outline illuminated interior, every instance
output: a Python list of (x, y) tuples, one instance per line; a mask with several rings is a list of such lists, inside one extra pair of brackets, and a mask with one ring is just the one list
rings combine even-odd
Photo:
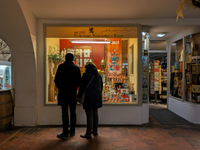
[(103, 103), (110, 104), (138, 104), (137, 92), (138, 94), (137, 83), (137, 73), (138, 39), (136, 38), (69, 38), (47, 37), (46, 40), (46, 104), (57, 104), (57, 98), (58, 90), (55, 86), (54, 79), (57, 68), (59, 64), (64, 62), (66, 53), (71, 53), (75, 55), (74, 64), (80, 67), (81, 75), (84, 73), (85, 69), (84, 67), (87, 62), (90, 61), (94, 62), (100, 75), (102, 76), (103, 84), (102, 99)]

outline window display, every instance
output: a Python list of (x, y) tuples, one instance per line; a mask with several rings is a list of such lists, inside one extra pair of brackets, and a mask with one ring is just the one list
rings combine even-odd
[(200, 46), (199, 38), (200, 40), (200, 33), (196, 34), (190, 35), (186, 37), (185, 52), (185, 69), (186, 85), (185, 96), (185, 100), (188, 101), (198, 103), (200, 103)]
[[(82, 75), (86, 69), (84, 67), (87, 62), (90, 61), (94, 62), (96, 66), (98, 71), (102, 77), (103, 83), (102, 99), (103, 103), (110, 104), (138, 104), (137, 89), (137, 60), (138, 52), (137, 48), (138, 42), (137, 38), (82, 38), (58, 38), (48, 37), (47, 33), (46, 44), (46, 52), (47, 56), (46, 63), (47, 76), (46, 87), (46, 104), (57, 104), (57, 96), (58, 90), (55, 86), (54, 82), (54, 78), (58, 65), (64, 62), (64, 57), (66, 53), (72, 53), (75, 57), (74, 62), (80, 69)], [(144, 88), (147, 89), (146, 95), (143, 96), (144, 100), (148, 100), (148, 76), (144, 74)], [(144, 66), (148, 75), (148, 73), (148, 54), (146, 48), (144, 51)], [(126, 32), (132, 32), (137, 33), (137, 28), (129, 27), (118, 30), (113, 30), (113, 31)], [(108, 31), (114, 34), (111, 29), (107, 30), (99, 31), (98, 34)], [(110, 37), (116, 36), (116, 33)], [(107, 34), (103, 36), (111, 36)], [(77, 35), (79, 37), (82, 35)], [(82, 34), (83, 32), (78, 33)], [(95, 34), (91, 35), (94, 36)]]
[(8, 46), (4, 40), (0, 39), (0, 90), (7, 90), (12, 88), (12, 74), (11, 70), (12, 72), (11, 65), (11, 50), (9, 46)]
[(171, 63), (170, 86), (170, 95), (179, 98), (183, 98), (182, 86), (183, 78), (183, 41), (182, 39), (175, 42), (171, 45)]

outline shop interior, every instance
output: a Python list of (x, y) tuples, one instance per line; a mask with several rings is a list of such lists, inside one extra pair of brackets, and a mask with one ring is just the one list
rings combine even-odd
[[(149, 54), (149, 95), (150, 109), (163, 109), (167, 108), (167, 61), (166, 42), (164, 41), (150, 41), (152, 42), (150, 47)], [(156, 49), (159, 44), (159, 49), (160, 50)]]
[(57, 104), (57, 96), (58, 90), (55, 86), (54, 79), (57, 68), (59, 64), (64, 62), (66, 53), (72, 53), (75, 57), (74, 62), (80, 69), (82, 76), (85, 70), (84, 65), (89, 61), (94, 62), (100, 75), (102, 76), (103, 82), (103, 88), (102, 99), (103, 103), (112, 104), (138, 104), (137, 91), (137, 38), (80, 38), (46, 38), (46, 42), (47, 56), (46, 60), (47, 74), (46, 91), (47, 95), (46, 104)]

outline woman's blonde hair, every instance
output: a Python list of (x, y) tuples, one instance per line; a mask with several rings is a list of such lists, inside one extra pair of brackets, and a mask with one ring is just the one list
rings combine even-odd
[(86, 69), (89, 65), (92, 65), (96, 67), (95, 63), (91, 62), (93, 61), (88, 61), (85, 66)]

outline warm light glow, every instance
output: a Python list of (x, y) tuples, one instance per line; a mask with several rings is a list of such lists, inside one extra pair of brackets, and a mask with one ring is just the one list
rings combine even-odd
[(80, 41), (82, 40), (78, 41), (76, 41), (74, 40), (69, 42), (74, 43), (87, 43), (100, 44), (110, 44), (112, 42), (110, 41)]
[(164, 37), (166, 35), (164, 33), (161, 33), (157, 34), (157, 37)]

